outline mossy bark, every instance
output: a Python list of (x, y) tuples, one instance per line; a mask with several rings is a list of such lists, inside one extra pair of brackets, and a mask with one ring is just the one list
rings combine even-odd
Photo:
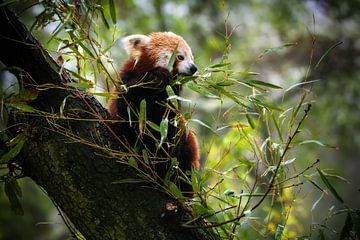
[[(101, 119), (107, 119), (107, 112), (96, 99), (76, 91), (52, 88), (48, 90), (40, 91), (37, 99), (30, 104), (39, 111), (58, 114), (64, 99), (67, 98), (63, 115), (83, 120), (73, 120), (55, 119), (52, 114), (36, 116), (21, 114), (12, 118), (13, 123), (20, 123), (20, 128), (25, 129), (28, 139), (23, 149), (23, 159), (20, 163), (25, 175), (31, 178), (42, 187), (67, 216), (82, 235), (87, 239), (207, 239), (214, 238), (211, 234), (199, 229), (192, 230), (181, 227), (182, 222), (187, 213), (180, 206), (176, 212), (166, 210), (166, 203), (177, 205), (176, 201), (166, 194), (143, 184), (126, 183), (114, 184), (115, 181), (138, 178), (136, 170), (125, 164), (121, 164), (114, 158), (107, 157), (103, 150), (94, 146), (105, 146), (109, 148), (119, 145), (116, 139), (107, 126)], [(23, 81), (24, 86), (29, 88), (49, 83), (61, 85), (65, 81), (72, 81), (66, 73), (59, 73), (59, 67), (37, 41), (18, 20), (14, 13), (4, 6), (0, 11), (0, 59), (7, 67), (15, 67), (12, 72), (17, 73), (16, 69), (20, 68), (29, 74)], [(94, 121), (95, 115), (100, 121)]]

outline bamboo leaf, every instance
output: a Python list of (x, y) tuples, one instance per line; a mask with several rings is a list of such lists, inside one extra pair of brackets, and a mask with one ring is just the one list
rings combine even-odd
[(169, 183), (168, 187), (170, 192), (177, 198), (179, 199), (183, 199), (184, 198), (182, 193), (176, 184), (172, 182), (169, 182)]
[(282, 87), (266, 82), (259, 80), (246, 80), (243, 82), (265, 87), (277, 89), (282, 89)]
[(215, 95), (208, 90), (203, 86), (199, 84), (197, 84), (193, 82), (188, 82), (187, 85), (188, 88), (202, 95), (207, 97), (219, 99), (219, 97)]
[(212, 132), (216, 134), (217, 134), (211, 127), (200, 120), (198, 119), (189, 119), (189, 121), (195, 122), (206, 128)]
[(173, 70), (173, 65), (174, 65), (177, 53), (177, 51), (178, 45), (176, 45), (173, 52), (171, 56), (168, 64), (167, 68), (171, 73)]
[(149, 164), (149, 160), (148, 153), (146, 149), (142, 149), (142, 153), (144, 162), (147, 164)]
[(8, 162), (17, 156), (20, 152), (21, 151), (26, 140), (26, 138), (24, 137), (22, 138), (21, 138), (17, 144), (9, 151), (1, 156), (0, 161), (0, 163), (6, 163)]
[(18, 197), (16, 193), (17, 190), (14, 189), (14, 183), (11, 182), (13, 181), (17, 181), (14, 179), (7, 179), (5, 182), (4, 187), (5, 193), (9, 201), (12, 211), (16, 214), (21, 216), (24, 215), (24, 211), (22, 207)]
[(231, 65), (231, 63), (229, 62), (227, 63), (221, 63), (212, 65), (206, 68), (218, 68)]
[(135, 168), (136, 169), (138, 169), (138, 165), (135, 158), (134, 157), (130, 157), (128, 161), (129, 165)]
[(167, 100), (171, 100), (170, 101), (174, 106), (177, 110), (179, 107), (179, 105), (176, 98), (173, 98), (177, 96), (176, 95), (171, 86), (169, 85), (167, 86), (166, 87), (166, 91), (169, 97), (168, 96)]
[(160, 127), (156, 124), (148, 120), (147, 123), (152, 129), (158, 132), (160, 132)]
[(339, 202), (344, 203), (343, 199), (340, 196), (335, 189), (331, 184), (324, 174), (321, 170), (317, 168), (318, 174), (319, 172), (320, 177), (323, 182), (333, 195)]
[(247, 120), (249, 124), (252, 129), (255, 129), (255, 125), (249, 114), (245, 114)]
[(5, 106), (9, 108), (14, 108), (24, 112), (27, 112), (32, 113), (36, 111), (36, 109), (29, 105), (21, 103), (5, 103)]
[(160, 139), (159, 148), (163, 143), (166, 138), (167, 138), (168, 130), (168, 119), (166, 118), (162, 120), (160, 124), (160, 128), (161, 140)]
[(139, 121), (139, 130), (140, 134), (143, 134), (145, 130), (146, 116), (147, 112), (146, 114), (146, 101), (144, 98), (140, 103)]
[(316, 69), (328, 54), (335, 48), (339, 45), (343, 43), (342, 42), (338, 42), (336, 43), (329, 48), (320, 58), (316, 64), (315, 63), (314, 69)]
[(264, 57), (264, 56), (269, 54), (272, 53), (277, 52), (285, 48), (290, 47), (298, 44), (296, 43), (286, 43), (280, 46), (267, 49), (262, 52), (259, 57), (260, 58)]
[(275, 234), (275, 238), (273, 239), (277, 240), (281, 240), (282, 238), (283, 233), (284, 229), (284, 226), (280, 224), (278, 224), (277, 227)]
[(116, 19), (116, 10), (115, 5), (113, 0), (109, 0), (110, 13), (113, 24), (116, 24), (117, 20)]

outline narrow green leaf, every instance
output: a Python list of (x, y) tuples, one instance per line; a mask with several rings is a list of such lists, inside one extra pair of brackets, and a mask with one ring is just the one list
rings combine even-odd
[(252, 129), (255, 129), (255, 125), (249, 114), (245, 114), (247, 120)]
[(108, 21), (107, 21), (105, 16), (104, 11), (101, 7), (99, 10), (100, 12), (101, 18), (107, 29), (111, 29), (110, 28)]
[(182, 193), (176, 184), (172, 182), (169, 182), (168, 188), (169, 186), (169, 190), (176, 198), (180, 199), (183, 199), (184, 198)]
[(138, 165), (135, 158), (134, 157), (130, 157), (128, 161), (129, 165), (137, 169), (138, 169)]
[(312, 206), (311, 211), (314, 211), (321, 200), (323, 198), (324, 194), (323, 192), (320, 197), (318, 197), (320, 198), (316, 200)]
[(200, 120), (198, 119), (189, 119), (189, 121), (195, 122), (208, 129), (212, 132), (216, 134), (217, 134), (216, 131), (214, 131), (211, 127)]
[(192, 169), (191, 170), (191, 183), (193, 190), (195, 193), (198, 192), (199, 192), (199, 190), (197, 178), (196, 173), (194, 168)]
[(159, 126), (156, 124), (148, 120), (147, 123), (152, 129), (158, 132), (160, 132), (160, 126)]
[(14, 108), (24, 112), (28, 112), (31, 113), (36, 112), (36, 109), (29, 105), (21, 103), (5, 103), (5, 106), (9, 108)]
[(307, 144), (311, 143), (316, 144), (323, 147), (333, 147), (327, 144), (325, 144), (317, 140), (305, 140), (303, 141), (302, 141), (298, 144), (301, 145)]
[(271, 88), (278, 89), (282, 89), (282, 87), (266, 82), (259, 80), (245, 80), (244, 82), (246, 83), (247, 82), (252, 84), (261, 86)]
[(236, 73), (239, 73), (237, 74), (244, 75), (260, 75), (260, 73), (255, 72), (241, 71)]
[(221, 63), (212, 65), (206, 68), (218, 68), (226, 66), (231, 65), (230, 61), (229, 63)]
[(146, 116), (147, 112), (146, 114), (146, 101), (144, 98), (140, 103), (139, 120), (139, 130), (140, 134), (143, 134), (145, 130)]
[(343, 199), (340, 196), (335, 189), (331, 184), (324, 174), (321, 170), (317, 168), (317, 170), (319, 174), (321, 179), (326, 186), (334, 196), (339, 202), (344, 203)]
[(13, 184), (7, 180), (6, 182), (5, 180), (5, 185), (4, 187), (5, 193), (9, 201), (12, 211), (16, 214), (21, 216), (24, 215), (24, 211), (23, 209), (16, 193), (16, 191), (13, 187)]
[(127, 110), (129, 122), (130, 127), (132, 127), (131, 111), (131, 110), (129, 106), (127, 106)]
[(159, 148), (163, 143), (166, 138), (167, 138), (168, 130), (168, 119), (166, 118), (162, 120), (160, 124), (160, 128), (161, 140), (160, 139)]
[(176, 95), (171, 86), (169, 85), (167, 86), (166, 87), (166, 91), (169, 97), (168, 96), (167, 100), (171, 100), (170, 101), (174, 106), (177, 110), (179, 107), (179, 105), (176, 98), (172, 98), (176, 96)]
[(178, 45), (176, 45), (174, 50), (171, 56), (168, 64), (167, 68), (171, 73), (173, 70), (173, 65), (174, 65), (177, 53), (177, 51)]
[(14, 146), (26, 140), (26, 138), (24, 134), (21, 133), (19, 134), (8, 142), (7, 141), (6, 146), (10, 146), (8, 147)]
[(275, 234), (275, 238), (273, 239), (277, 240), (281, 240), (282, 239), (282, 235), (284, 230), (284, 226), (280, 224), (278, 224), (277, 227)]
[(315, 63), (314, 69), (316, 69), (327, 55), (335, 48), (339, 45), (343, 43), (344, 42), (338, 42), (336, 43), (329, 48), (320, 58), (316, 64)]
[(295, 88), (300, 86), (309, 84), (320, 81), (320, 79), (316, 79), (318, 80), (314, 80), (303, 82), (297, 83), (292, 85), (285, 90), (285, 92), (287, 92)]
[(262, 52), (259, 56), (259, 58), (261, 58), (271, 53), (277, 52), (285, 48), (290, 47), (298, 44), (296, 43), (286, 43), (280, 46), (267, 49)]
[(21, 151), (26, 140), (26, 138), (25, 137), (20, 140), (19, 141), (12, 149), (3, 155), (2, 155), (0, 159), (0, 163), (6, 163), (8, 162), (17, 156), (20, 152)]
[(203, 86), (199, 84), (197, 84), (193, 82), (188, 82), (186, 85), (188, 88), (202, 95), (207, 97), (219, 99), (219, 97), (215, 95), (208, 90)]
[(109, 0), (110, 13), (113, 24), (116, 24), (117, 20), (116, 19), (116, 10), (115, 5), (113, 0)]
[(144, 162), (147, 164), (149, 164), (149, 158), (148, 153), (146, 149), (142, 149), (142, 153)]

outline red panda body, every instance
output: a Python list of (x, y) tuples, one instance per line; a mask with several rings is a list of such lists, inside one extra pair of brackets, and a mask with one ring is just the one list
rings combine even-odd
[[(181, 75), (191, 75), (195, 73), (197, 69), (193, 62), (193, 57), (190, 48), (182, 37), (170, 32), (161, 32), (157, 33), (153, 33), (148, 36), (142, 35), (132, 35), (123, 39), (123, 43), (130, 58), (123, 65), (120, 71), (120, 75), (123, 85), (125, 85), (126, 93), (119, 94), (119, 98), (110, 100), (108, 108), (111, 118), (125, 121), (114, 124), (113, 128), (117, 134), (128, 142), (130, 146), (137, 148), (141, 154), (142, 149), (146, 149), (151, 159), (156, 159), (157, 163), (153, 164), (156, 172), (160, 178), (164, 178), (169, 170), (171, 158), (176, 157), (180, 168), (184, 173), (194, 167), (199, 169), (199, 150), (197, 140), (191, 128), (187, 135), (183, 118), (173, 110), (170, 110), (165, 104), (172, 105), (170, 101), (167, 101), (168, 95), (165, 89), (176, 76)], [(144, 134), (139, 132), (138, 119), (138, 115), (141, 101), (145, 99), (146, 103), (146, 120), (160, 126), (163, 119), (167, 118), (169, 122), (168, 127), (167, 138), (159, 149), (159, 142), (162, 136), (159, 132), (148, 127), (148, 132)], [(190, 185), (180, 181), (180, 189), (189, 196), (192, 189)], [(177, 53), (172, 72), (168, 70), (167, 66), (175, 49)], [(181, 86), (177, 85), (172, 87), (176, 95), (180, 94)], [(119, 87), (113, 87), (113, 92), (119, 93)], [(177, 122), (180, 124), (173, 124)]]

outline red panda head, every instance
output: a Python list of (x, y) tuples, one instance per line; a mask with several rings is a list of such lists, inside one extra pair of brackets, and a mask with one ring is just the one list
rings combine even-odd
[(130, 58), (135, 59), (135, 65), (140, 64), (144, 64), (150, 67), (160, 67), (167, 68), (171, 57), (176, 47), (177, 47), (176, 57), (173, 68), (174, 74), (187, 75), (193, 75), (197, 71), (191, 49), (184, 39), (182, 37), (171, 32), (154, 32), (147, 36), (138, 34), (128, 36), (122, 39), (124, 47)]

